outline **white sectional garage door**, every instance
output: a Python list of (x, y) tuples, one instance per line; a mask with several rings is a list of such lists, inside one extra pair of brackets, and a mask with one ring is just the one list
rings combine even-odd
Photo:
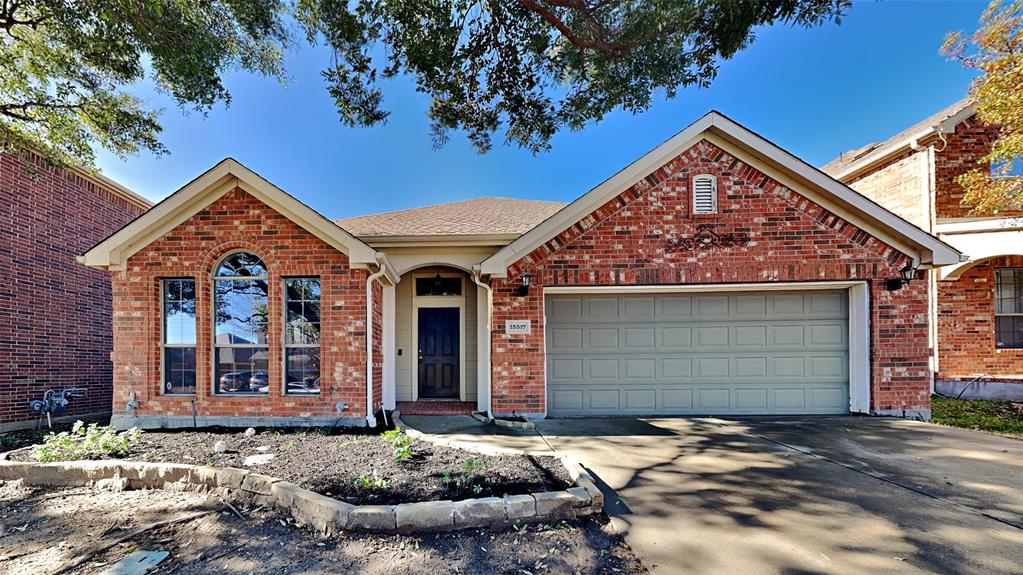
[(601, 295), (550, 295), (546, 301), (547, 399), (550, 416), (581, 416), (631, 414), (841, 414), (849, 411), (849, 358), (848, 299), (846, 290), (810, 290), (803, 292), (767, 292)]

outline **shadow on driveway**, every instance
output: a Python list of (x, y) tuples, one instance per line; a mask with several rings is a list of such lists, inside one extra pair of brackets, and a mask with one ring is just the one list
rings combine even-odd
[(550, 445), (579, 459), (622, 498), (619, 505), (610, 497), (605, 507), (640, 558), (657, 573), (1019, 573), (1023, 560), (1023, 442), (927, 424), (882, 418), (826, 417), (812, 418), (546, 420), (536, 426)]

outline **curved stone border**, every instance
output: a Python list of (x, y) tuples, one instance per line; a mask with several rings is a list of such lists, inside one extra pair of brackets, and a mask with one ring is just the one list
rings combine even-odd
[(400, 429), (412, 438), (443, 447), (450, 447), (490, 456), (523, 455), (559, 457), (564, 457), (553, 449), (528, 451), (522, 449), (485, 444), (477, 442), (462, 441), (423, 432), (407, 424), (400, 419), (400, 412), (395, 411), (390, 415), (395, 427)]
[(563, 491), (452, 501), (436, 501), (391, 505), (352, 505), (272, 477), (236, 468), (218, 468), (194, 465), (116, 460), (40, 463), (8, 461), (6, 453), (0, 456), (0, 480), (21, 480), (25, 485), (62, 487), (89, 485), (114, 491), (133, 489), (158, 489), (214, 493), (229, 501), (275, 507), (289, 514), (299, 523), (328, 536), (347, 530), (403, 532), (440, 531), (567, 519), (589, 515), (601, 511), (604, 498), (586, 471), (576, 463), (566, 458), (561, 459), (576, 486)]

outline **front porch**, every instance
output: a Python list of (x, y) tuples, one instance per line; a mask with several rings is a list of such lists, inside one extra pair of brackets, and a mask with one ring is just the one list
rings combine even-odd
[(400, 401), (396, 402), (396, 409), (402, 416), (409, 415), (440, 415), (447, 416), (468, 415), (477, 410), (477, 404), (475, 401), (471, 402), (453, 401), (434, 401)]

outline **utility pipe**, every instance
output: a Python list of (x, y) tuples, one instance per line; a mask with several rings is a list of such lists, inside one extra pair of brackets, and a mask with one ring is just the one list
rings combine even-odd
[(378, 271), (368, 276), (366, 283), (366, 306), (367, 310), (366, 323), (366, 340), (367, 374), (366, 399), (366, 420), (369, 427), (376, 427), (377, 423), (373, 410), (373, 282), (375, 281), (386, 273), (386, 269), (385, 264), (381, 263)]

